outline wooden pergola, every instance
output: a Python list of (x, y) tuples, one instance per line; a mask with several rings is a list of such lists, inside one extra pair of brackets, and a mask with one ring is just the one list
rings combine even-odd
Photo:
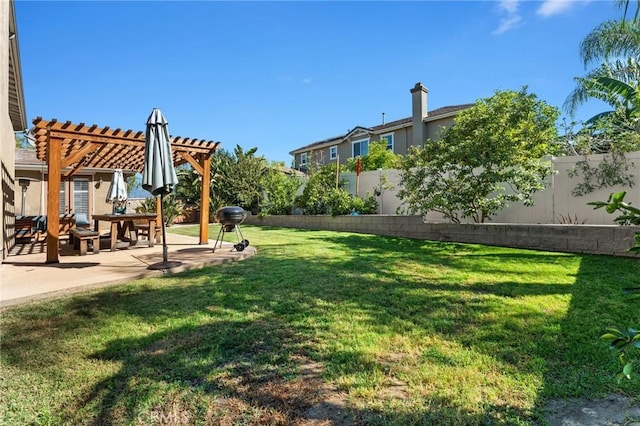
[[(111, 169), (120, 168), (138, 172), (142, 172), (144, 166), (145, 132), (128, 130), (101, 128), (96, 125), (74, 124), (70, 122), (60, 122), (55, 119), (47, 121), (39, 117), (34, 120), (37, 158), (46, 162), (48, 171), (47, 210), (47, 252), (46, 263), (59, 263), (59, 196), (62, 177), (69, 178), (84, 168), (94, 168)], [(205, 207), (201, 208), (199, 236), (199, 244), (207, 244), (208, 240), (210, 173), (210, 158), (219, 147), (220, 142), (171, 136), (171, 143), (174, 166), (189, 163), (202, 178), (200, 205)]]

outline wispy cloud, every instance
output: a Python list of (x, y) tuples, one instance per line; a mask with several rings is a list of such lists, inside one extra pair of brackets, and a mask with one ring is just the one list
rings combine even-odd
[(536, 13), (544, 17), (547, 17), (563, 13), (576, 5), (581, 2), (574, 0), (545, 0), (537, 10)]
[(521, 22), (522, 18), (519, 13), (520, 0), (501, 0), (498, 5), (498, 8), (501, 15), (505, 15), (501, 19), (499, 25), (497, 29), (492, 32), (497, 35), (504, 33), (518, 27), (519, 23)]
[(312, 82), (313, 78), (311, 77), (307, 77), (303, 79), (302, 78), (302, 83), (305, 84), (310, 84)]

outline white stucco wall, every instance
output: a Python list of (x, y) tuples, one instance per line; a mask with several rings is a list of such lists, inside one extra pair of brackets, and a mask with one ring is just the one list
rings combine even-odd
[[(602, 209), (595, 210), (587, 203), (597, 201), (606, 201), (610, 193), (626, 190), (627, 194), (624, 200), (636, 206), (640, 205), (640, 151), (626, 154), (627, 159), (634, 165), (630, 170), (635, 182), (633, 188), (618, 186), (596, 190), (588, 195), (577, 197), (571, 194), (572, 189), (581, 182), (581, 178), (570, 178), (568, 172), (582, 157), (559, 157), (552, 160), (557, 173), (550, 177), (550, 186), (545, 190), (534, 195), (535, 205), (529, 208), (521, 203), (513, 203), (494, 217), (492, 223), (546, 224), (575, 223), (602, 225), (612, 224), (613, 215), (608, 214)], [(384, 180), (393, 188), (383, 188), (382, 193), (378, 198), (380, 214), (396, 214), (401, 203), (397, 196), (401, 173), (397, 170), (361, 172), (358, 195), (364, 197)], [(341, 177), (349, 182), (346, 189), (355, 194), (356, 182), (355, 173), (343, 173)], [(448, 221), (439, 214), (430, 213), (426, 219), (431, 222), (439, 222)], [(595, 166), (605, 155), (593, 155), (589, 157), (589, 162)]]

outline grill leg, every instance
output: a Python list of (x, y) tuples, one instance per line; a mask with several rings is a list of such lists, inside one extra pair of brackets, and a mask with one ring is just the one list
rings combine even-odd
[(241, 232), (239, 224), (235, 226), (236, 233), (237, 239), (238, 237), (238, 242), (242, 242), (244, 239)]
[(224, 226), (221, 226), (221, 227), (218, 233), (215, 243), (214, 244), (213, 251), (214, 253), (218, 246), (218, 241), (221, 249), (222, 246), (222, 243), (224, 239), (224, 235), (225, 231), (224, 230)]

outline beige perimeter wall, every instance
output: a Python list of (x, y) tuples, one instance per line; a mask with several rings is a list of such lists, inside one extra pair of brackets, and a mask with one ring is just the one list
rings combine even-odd
[[(557, 157), (552, 160), (556, 173), (549, 178), (549, 188), (534, 195), (535, 205), (529, 208), (521, 203), (514, 203), (493, 218), (492, 223), (560, 224), (564, 223), (611, 224), (613, 216), (608, 214), (602, 209), (595, 210), (586, 203), (597, 201), (606, 201), (610, 193), (624, 190), (628, 192), (625, 200), (636, 206), (640, 206), (640, 152), (627, 153), (627, 157), (634, 165), (631, 170), (635, 184), (632, 188), (619, 186), (601, 189), (582, 197), (576, 197), (571, 194), (571, 190), (582, 181), (578, 178), (570, 178), (568, 172), (582, 157)], [(401, 202), (396, 196), (400, 180), (400, 172), (396, 170), (380, 170), (360, 173), (358, 196), (364, 197), (385, 180), (390, 188), (382, 188), (381, 195), (377, 198), (379, 205), (379, 214), (396, 214)], [(356, 191), (356, 177), (354, 173), (342, 173), (341, 178), (348, 181), (347, 189), (354, 195)], [(449, 222), (439, 214), (431, 213), (426, 218), (428, 222)], [(590, 164), (597, 165), (605, 155), (591, 155), (589, 159)]]

